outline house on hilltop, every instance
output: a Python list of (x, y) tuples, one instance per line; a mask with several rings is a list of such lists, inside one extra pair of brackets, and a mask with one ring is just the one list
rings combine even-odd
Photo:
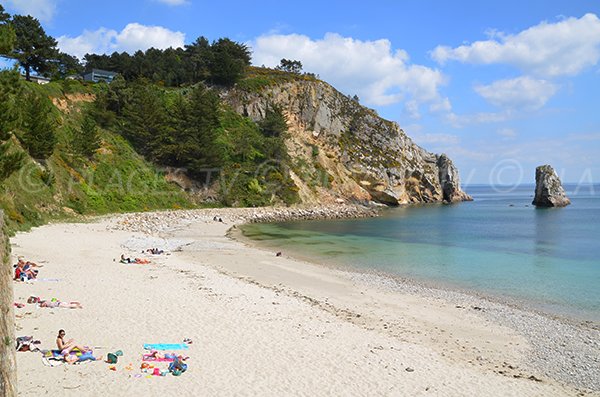
[(90, 81), (96, 83), (102, 81), (109, 83), (116, 77), (117, 73), (109, 71), (98, 69), (93, 69), (83, 75), (83, 81)]
[[(36, 75), (30, 75), (30, 81), (38, 84), (43, 85), (49, 83), (51, 80), (48, 78), (42, 76)], [(21, 78), (24, 79), (26, 78), (25, 75), (21, 75)]]

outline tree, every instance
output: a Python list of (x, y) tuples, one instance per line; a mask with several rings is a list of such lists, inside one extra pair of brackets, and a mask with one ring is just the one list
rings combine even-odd
[(271, 105), (267, 107), (265, 117), (264, 119), (258, 122), (258, 124), (263, 134), (268, 137), (279, 137), (288, 130), (287, 123), (285, 116), (279, 107), (275, 105)]
[(188, 73), (188, 81), (194, 83), (207, 80), (210, 76), (210, 72), (209, 68), (212, 61), (212, 56), (211, 47), (208, 40), (204, 37), (200, 36), (194, 43), (185, 46), (185, 62)]
[(14, 30), (10, 24), (10, 15), (5, 12), (1, 4), (0, 5), (0, 55), (7, 55), (11, 52), (14, 47), (16, 36)]
[(198, 174), (203, 168), (210, 167), (217, 167), (221, 165), (222, 154), (220, 145), (217, 141), (217, 131), (220, 125), (219, 116), (219, 98), (213, 91), (208, 89), (204, 85), (200, 84), (193, 89), (190, 95), (188, 111), (188, 116), (186, 121), (187, 139), (181, 143), (181, 148), (187, 152), (186, 161), (190, 170), (194, 174)]
[(25, 70), (26, 80), (30, 81), (30, 75), (32, 70), (40, 74), (47, 74), (52, 71), (52, 66), (56, 59), (58, 54), (56, 47), (58, 42), (52, 37), (47, 35), (37, 19), (29, 16), (14, 15), (12, 21), (12, 26), (16, 34), (15, 47), (9, 57), (15, 58)]
[(82, 73), (84, 69), (79, 60), (74, 56), (62, 52), (58, 52), (55, 63), (55, 71), (59, 78), (63, 78), (70, 75), (74, 75)]
[(91, 115), (85, 114), (79, 129), (74, 134), (72, 144), (75, 152), (85, 157), (91, 158), (95, 152), (100, 146), (100, 139), (97, 126), (95, 121)]
[(127, 101), (124, 106), (123, 115), (124, 135), (140, 153), (153, 158), (157, 143), (168, 127), (166, 110), (163, 93), (156, 86), (151, 85), (144, 81), (139, 81), (131, 87)]
[(12, 143), (12, 132), (19, 126), (20, 118), (20, 105), (22, 94), (22, 85), (19, 74), (16, 69), (0, 72), (0, 183), (22, 167), (24, 159), (24, 153), (16, 148)]
[(299, 74), (301, 73), (302, 69), (302, 64), (300, 61), (294, 60), (289, 60), (284, 58), (280, 60), (280, 64), (276, 69), (292, 73)]
[(246, 67), (250, 65), (250, 51), (247, 46), (234, 42), (227, 38), (222, 38), (212, 44), (211, 49), (212, 57), (209, 69), (210, 70), (211, 80), (214, 83), (226, 86), (231, 86), (241, 79), (245, 72)]
[(47, 159), (53, 153), (57, 140), (55, 133), (56, 126), (52, 114), (53, 105), (48, 98), (34, 92), (30, 92), (25, 98), (23, 105), (23, 121), (22, 130), (19, 135), (19, 139), (26, 148), (31, 156), (36, 159)]

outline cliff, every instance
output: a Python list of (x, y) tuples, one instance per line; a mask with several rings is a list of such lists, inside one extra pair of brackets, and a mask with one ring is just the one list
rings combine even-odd
[(256, 121), (263, 120), (269, 107), (278, 107), (286, 115), (289, 131), (286, 143), (293, 165), (290, 170), (291, 177), (298, 187), (301, 200), (305, 203), (355, 201), (374, 201), (389, 205), (414, 203), (453, 202), (472, 200), (469, 196), (461, 190), (458, 172), (448, 156), (430, 153), (414, 143), (399, 126), (378, 116), (375, 111), (362, 106), (356, 101), (342, 94), (326, 83), (315, 79), (299, 78), (273, 82), (259, 86), (246, 84), (240, 88), (223, 92), (221, 98), (239, 113)]

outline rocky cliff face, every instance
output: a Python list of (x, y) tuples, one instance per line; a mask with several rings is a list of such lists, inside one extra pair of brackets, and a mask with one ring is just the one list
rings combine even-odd
[(324, 82), (298, 80), (265, 87), (255, 92), (232, 90), (223, 94), (223, 99), (239, 113), (257, 121), (263, 119), (269, 106), (278, 106), (287, 117), (290, 132), (286, 144), (294, 165), (289, 172), (299, 189), (300, 198), (306, 203), (374, 200), (389, 205), (413, 203), (452, 202), (472, 199), (461, 190), (458, 172), (449, 157), (428, 152), (414, 143), (396, 123), (382, 119), (375, 112), (360, 105), (354, 100), (343, 95)]
[(532, 204), (533, 204), (539, 207), (563, 207), (569, 205), (570, 201), (567, 197), (560, 180), (553, 168), (549, 165), (543, 165), (536, 168), (536, 182), (535, 195)]

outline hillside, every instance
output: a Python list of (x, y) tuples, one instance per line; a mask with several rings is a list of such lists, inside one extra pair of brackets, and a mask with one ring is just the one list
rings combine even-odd
[[(25, 91), (34, 91), (51, 99), (53, 104), (52, 111), (57, 127), (56, 131), (57, 143), (52, 155), (47, 160), (35, 160), (26, 154), (24, 166), (3, 182), (0, 194), (0, 207), (4, 210), (7, 223), (11, 230), (20, 230), (45, 223), (50, 220), (76, 216), (82, 214), (101, 214), (126, 211), (144, 211), (154, 209), (192, 207), (191, 199), (176, 186), (165, 181), (164, 174), (134, 151), (129, 143), (119, 135), (104, 129), (99, 129), (100, 147), (90, 159), (73, 154), (72, 137), (79, 128), (83, 110), (92, 104), (95, 98), (94, 86), (84, 86), (75, 81), (64, 81), (41, 86), (34, 83), (23, 83)], [(19, 142), (13, 137), (14, 145), (20, 148)]]
[[(388, 205), (460, 201), (470, 199), (460, 188), (458, 173), (448, 156), (430, 153), (416, 145), (397, 124), (380, 118), (376, 113), (312, 76), (252, 67), (249, 74), (232, 88), (194, 86), (170, 88), (144, 81), (128, 82), (122, 79), (110, 84), (87, 84), (66, 80), (43, 85), (23, 82), (24, 90), (52, 99), (51, 114), (56, 126), (56, 145), (48, 159), (36, 161), (28, 154), (23, 167), (3, 182), (0, 202), (10, 229), (19, 230), (44, 223), (51, 219), (75, 215), (190, 207), (200, 204), (231, 206), (251, 206), (332, 203), (378, 202)], [(81, 128), (85, 114), (92, 115), (98, 123), (100, 144), (90, 157), (78, 155), (72, 146)], [(14, 146), (27, 153), (17, 138), (12, 136)]]

